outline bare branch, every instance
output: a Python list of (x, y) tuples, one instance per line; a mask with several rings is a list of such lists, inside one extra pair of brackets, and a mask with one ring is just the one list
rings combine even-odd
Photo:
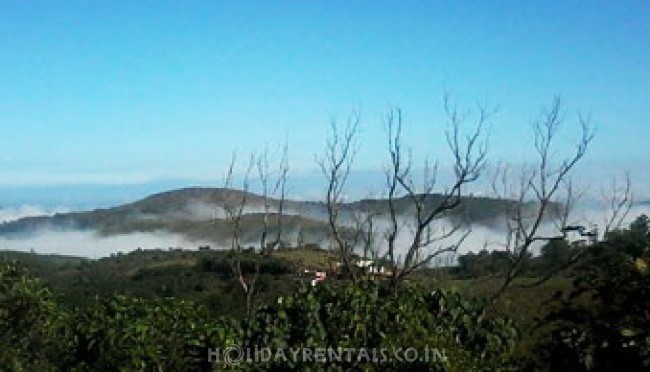
[(603, 188), (601, 191), (601, 197), (605, 208), (606, 214), (604, 220), (604, 232), (606, 236), (611, 230), (619, 229), (630, 211), (633, 204), (633, 197), (631, 189), (631, 179), (629, 173), (626, 171), (624, 178), (624, 183), (622, 186), (618, 185), (616, 177), (612, 180), (611, 189), (607, 193)]
[(355, 244), (345, 239), (342, 235), (339, 225), (339, 218), (340, 210), (344, 201), (344, 192), (350, 172), (357, 150), (356, 137), (358, 133), (359, 119), (358, 114), (354, 113), (349, 117), (343, 132), (339, 131), (337, 124), (333, 120), (326, 142), (324, 158), (315, 158), (327, 182), (327, 188), (325, 200), (328, 216), (328, 223), (331, 236), (335, 243), (344, 268), (348, 271), (356, 282), (356, 275), (351, 260)]
[[(218, 204), (224, 212), (224, 220), (230, 227), (231, 249), (228, 261), (234, 278), (239, 284), (245, 296), (247, 314), (251, 315), (253, 298), (256, 292), (256, 285), (258, 281), (260, 269), (260, 257), (253, 257), (255, 268), (253, 274), (245, 274), (242, 268), (242, 261), (244, 254), (241, 238), (242, 232), (242, 220), (244, 216), (251, 185), (251, 173), (256, 169), (259, 179), (263, 204), (262, 230), (260, 236), (260, 250), (263, 254), (268, 245), (267, 241), (269, 229), (269, 219), (272, 212), (271, 207), (272, 196), (276, 194), (276, 190), (281, 190), (280, 201), (280, 210), (277, 216), (278, 227), (281, 225), (282, 215), (282, 206), (284, 202), (286, 180), (288, 169), (286, 151), (287, 147), (285, 143), (285, 152), (273, 189), (271, 183), (274, 175), (271, 171), (268, 152), (268, 148), (264, 149), (263, 153), (259, 156), (251, 154), (242, 177), (240, 190), (233, 189), (237, 160), (234, 152), (223, 182), (223, 188), (219, 194)], [(282, 228), (278, 228), (279, 232), (275, 242), (279, 241)]]
[[(569, 175), (576, 165), (584, 156), (594, 136), (587, 120), (580, 115), (578, 120), (582, 130), (580, 139), (575, 146), (573, 154), (558, 162), (553, 161), (552, 156), (557, 135), (562, 123), (561, 99), (555, 96), (550, 107), (542, 111), (538, 119), (533, 123), (534, 143), (537, 159), (531, 168), (522, 170), (517, 187), (512, 187), (505, 172), (500, 170), (503, 174), (494, 178), (501, 180), (501, 187), (492, 186), (498, 197), (506, 201), (507, 250), (514, 255), (503, 282), (492, 298), (495, 302), (521, 272), (523, 262), (530, 253), (531, 246), (535, 243), (565, 237), (564, 229), (567, 225), (570, 213), (578, 196), (574, 192)], [(540, 230), (542, 223), (548, 220), (553, 220), (557, 232), (555, 236), (543, 236)], [(565, 195), (559, 194), (564, 185)], [(530, 213), (525, 209), (534, 209)]]
[[(386, 182), (388, 189), (388, 203), (391, 225), (385, 235), (388, 245), (386, 257), (392, 264), (392, 282), (394, 286), (402, 279), (444, 253), (452, 253), (456, 251), (469, 234), (469, 229), (453, 244), (444, 243), (462, 230), (462, 224), (457, 224), (448, 229), (436, 229), (434, 221), (441, 221), (460, 206), (465, 187), (478, 179), (486, 165), (487, 143), (484, 133), (484, 127), (490, 115), (488, 111), (480, 107), (476, 126), (473, 131), (463, 137), (461, 133), (461, 127), (469, 116), (469, 112), (462, 114), (445, 94), (443, 103), (449, 124), (446, 133), (446, 140), (453, 159), (454, 180), (450, 186), (441, 193), (439, 200), (435, 201), (431, 198), (436, 186), (438, 167), (437, 163), (430, 164), (427, 159), (424, 163), (423, 179), (421, 189), (417, 188), (411, 174), (412, 159), (410, 155), (405, 162), (401, 136), (402, 130), (402, 116), (399, 108), (389, 112), (387, 119), (390, 166), (386, 171)], [(400, 202), (408, 201), (413, 214), (412, 224), (402, 224), (398, 222), (397, 202), (401, 195), (406, 196)], [(397, 237), (405, 226), (413, 230), (402, 261), (396, 256)]]

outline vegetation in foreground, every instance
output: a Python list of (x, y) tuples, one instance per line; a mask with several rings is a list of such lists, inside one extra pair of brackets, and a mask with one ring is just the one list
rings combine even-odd
[[(612, 231), (605, 241), (593, 245), (567, 278), (526, 289), (527, 281), (523, 280), (496, 303), (473, 296), (486, 289), (472, 284), (491, 285), (484, 277), (449, 280), (438, 286), (457, 286), (458, 290), (437, 288), (424, 272), (395, 292), (381, 281), (365, 281), (356, 284), (343, 280), (312, 288), (292, 279), (292, 262), (275, 257), (262, 264), (262, 276), (287, 285), (268, 284), (265, 296), (250, 317), (233, 315), (242, 308), (212, 309), (215, 299), (229, 300), (215, 292), (225, 287), (214, 286), (213, 301), (196, 294), (196, 282), (209, 277), (225, 286), (233, 279), (219, 276), (222, 252), (142, 252), (96, 261), (22, 255), (22, 262), (5, 260), (0, 269), (0, 326), (2, 330), (0, 363), (6, 370), (218, 370), (230, 367), (216, 360), (208, 361), (208, 349), (265, 345), (272, 348), (308, 347), (359, 348), (426, 347), (444, 350), (445, 358), (421, 362), (356, 360), (321, 363), (284, 360), (232, 366), (244, 370), (413, 370), (448, 370), (452, 371), (525, 369), (530, 370), (587, 370), (604, 371), (623, 367), (630, 371), (650, 368), (650, 269), (650, 222), (642, 215), (626, 230)], [(165, 284), (173, 278), (179, 282), (166, 293), (151, 289)], [(89, 278), (80, 285), (75, 284), (82, 277)], [(194, 278), (186, 273), (193, 271), (200, 273)], [(157, 280), (142, 282), (150, 275)], [(230, 301), (238, 303), (234, 294)], [(306, 253), (297, 256), (304, 260)]]

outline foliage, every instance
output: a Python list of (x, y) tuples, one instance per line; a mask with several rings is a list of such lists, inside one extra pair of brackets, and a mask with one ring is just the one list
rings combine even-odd
[[(545, 244), (541, 249), (539, 255), (535, 256), (528, 252), (522, 260), (522, 264), (521, 275), (531, 277), (542, 277), (550, 273), (560, 272), (577, 252), (578, 246), (571, 245), (565, 239), (552, 239)], [(510, 264), (515, 259), (515, 255), (510, 252), (495, 250), (492, 251), (482, 250), (477, 253), (469, 252), (458, 257), (458, 266), (453, 269), (453, 273), (459, 278), (466, 278), (499, 277), (505, 275)]]
[[(31, 274), (39, 278), (51, 289), (57, 303), (67, 309), (86, 306), (95, 297), (105, 298), (117, 295), (145, 298), (170, 297), (191, 301), (205, 305), (213, 316), (239, 316), (243, 307), (241, 291), (233, 280), (227, 261), (228, 252), (213, 250), (193, 251), (176, 249), (164, 250), (138, 250), (125, 254), (119, 253), (112, 256), (95, 260), (81, 260), (77, 258), (58, 256), (43, 256), (34, 254), (15, 252), (0, 252), (0, 258), (18, 259), (28, 267)], [(288, 259), (271, 256), (261, 258), (261, 268), (262, 274), (259, 279), (260, 300), (270, 300), (280, 295), (291, 293), (298, 285), (291, 274), (295, 272), (296, 263)], [(253, 270), (253, 258), (260, 255), (246, 254), (243, 259), (244, 269)], [(326, 254), (322, 251), (314, 251), (313, 256)]]
[(203, 357), (205, 349), (219, 342), (221, 337), (225, 337), (218, 322), (209, 322), (205, 310), (189, 302), (175, 299), (145, 300), (120, 296), (104, 299), (96, 299), (91, 306), (72, 312), (61, 326), (59, 335), (64, 344), (64, 349), (60, 359), (55, 362), (60, 370), (99, 370), (103, 371), (142, 370), (172, 370), (197, 369), (207, 361)]
[[(243, 332), (243, 345), (252, 348), (256, 345), (265, 345), (271, 348), (309, 347), (334, 348), (373, 348), (389, 350), (412, 347), (422, 352), (428, 347), (444, 351), (446, 358), (442, 360), (417, 361), (410, 365), (394, 360), (373, 366), (369, 359), (351, 360), (329, 360), (324, 367), (335, 370), (363, 369), (400, 370), (493, 370), (506, 367), (511, 363), (509, 357), (517, 339), (517, 333), (513, 323), (505, 319), (488, 319), (485, 315), (485, 302), (478, 300), (465, 300), (456, 292), (436, 291), (427, 293), (418, 288), (408, 287), (396, 294), (373, 282), (364, 282), (358, 285), (346, 284), (338, 286), (320, 286), (315, 289), (306, 289), (287, 297), (279, 298), (275, 304), (261, 308), (253, 319), (244, 323)], [(270, 368), (307, 370), (314, 364), (282, 360), (256, 366), (260, 371)]]
[[(373, 369), (392, 370), (419, 368), (434, 370), (490, 370), (507, 365), (517, 336), (514, 324), (504, 319), (489, 319), (484, 315), (485, 302), (478, 300), (464, 300), (458, 293), (441, 291), (425, 292), (418, 288), (408, 287), (396, 294), (371, 281), (356, 287), (346, 282), (339, 286), (321, 286), (296, 292), (260, 309), (249, 319), (213, 319), (206, 309), (191, 302), (170, 298), (144, 299), (119, 295), (93, 299), (83, 306), (67, 310), (56, 306), (49, 291), (16, 263), (5, 263), (1, 269), (3, 346), (0, 362), (12, 370), (92, 370), (113, 371), (148, 370), (223, 369), (223, 365), (208, 362), (208, 349), (238, 345), (242, 347), (262, 345), (273, 348), (306, 347), (312, 348), (320, 346), (366, 348), (414, 347), (422, 351), (424, 347), (441, 349), (446, 359), (434, 358), (428, 363), (407, 366), (395, 360), (377, 365)], [(242, 369), (293, 368), (307, 370), (323, 365), (289, 363), (281, 364), (240, 365)], [(328, 369), (364, 369), (373, 366), (367, 360), (327, 364)]]
[[(213, 251), (140, 251), (94, 261), (27, 259), (42, 281), (33, 277), (25, 266), (15, 261), (3, 261), (0, 265), (0, 366), (12, 371), (51, 370), (222, 370), (225, 364), (207, 362), (208, 349), (229, 347), (312, 348), (316, 347), (393, 349), (411, 347), (421, 352), (425, 348), (441, 350), (446, 358), (407, 363), (394, 360), (376, 364), (364, 357), (323, 363), (277, 360), (257, 364), (243, 363), (235, 367), (244, 370), (453, 370), (457, 371), (490, 370), (527, 367), (539, 370), (609, 370), (614, 367), (638, 370), (649, 367), (650, 356), (650, 224), (647, 217), (638, 218), (628, 229), (610, 232), (606, 240), (590, 247), (585, 256), (569, 274), (572, 278), (560, 278), (541, 288), (514, 287), (496, 305), (467, 295), (488, 295), (499, 278), (487, 278), (503, 257), (487, 253), (476, 254), (461, 267), (482, 276), (476, 279), (450, 281), (462, 291), (440, 290), (440, 283), (426, 280), (425, 270), (417, 280), (429, 288), (407, 283), (394, 292), (379, 281), (351, 282), (332, 280), (313, 288), (303, 288), (288, 274), (297, 264), (283, 256), (264, 259), (259, 284), (261, 306), (247, 319), (241, 310), (243, 301), (233, 280), (221, 274), (228, 253)], [(554, 267), (573, 247), (558, 241), (543, 248), (540, 256), (531, 258), (529, 273)], [(565, 290), (570, 279), (573, 287), (549, 305), (543, 302), (555, 290)], [(543, 324), (534, 334), (529, 326), (535, 316), (542, 316)], [(528, 359), (523, 367), (519, 359)]]
[[(255, 273), (256, 267), (256, 260), (260, 260), (259, 274), (282, 275), (286, 275), (296, 273), (296, 268), (290, 262), (270, 256), (265, 256), (260, 258), (258, 254), (252, 252), (243, 254), (240, 262), (242, 273), (247, 275)], [(203, 271), (210, 272), (216, 272), (224, 278), (230, 278), (232, 275), (227, 257), (202, 257), (198, 264)]]
[(15, 371), (38, 369), (45, 363), (45, 355), (39, 352), (47, 342), (52, 330), (52, 324), (56, 319), (56, 308), (49, 290), (37, 279), (28, 276), (25, 268), (16, 262), (0, 261), (0, 335), (0, 366), (6, 366)]
[(505, 272), (513, 257), (509, 252), (501, 251), (491, 251), (483, 250), (477, 253), (469, 252), (467, 254), (459, 256), (458, 260), (459, 266), (454, 270), (456, 275), (461, 278), (474, 278), (488, 276), (493, 276), (501, 274)]
[(631, 226), (629, 230), (614, 231), (608, 235), (606, 240), (592, 247), (586, 259), (577, 269), (572, 289), (567, 298), (562, 298), (557, 309), (546, 317), (545, 322), (552, 324), (549, 338), (539, 347), (543, 352), (540, 358), (551, 361), (551, 369), (572, 370), (596, 370), (605, 371), (615, 369), (640, 370), (650, 368), (650, 273), (647, 265), (650, 260), (650, 230), (647, 216), (641, 216)]
[(541, 248), (541, 252), (539, 258), (535, 261), (537, 267), (535, 267), (540, 275), (557, 271), (567, 264), (567, 262), (570, 262), (576, 248), (571, 246), (565, 239), (555, 239), (550, 241)]

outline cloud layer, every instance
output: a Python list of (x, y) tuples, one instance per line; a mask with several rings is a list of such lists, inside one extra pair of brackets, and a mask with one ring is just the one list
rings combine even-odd
[(163, 249), (180, 247), (188, 249), (195, 249), (206, 243), (191, 241), (180, 235), (163, 232), (149, 233), (135, 233), (112, 236), (103, 236), (93, 231), (41, 230), (29, 235), (20, 237), (0, 237), (0, 250), (22, 251), (27, 252), (31, 251), (41, 254), (56, 254), (96, 258), (105, 257), (118, 252), (129, 252), (139, 248), (146, 249)]

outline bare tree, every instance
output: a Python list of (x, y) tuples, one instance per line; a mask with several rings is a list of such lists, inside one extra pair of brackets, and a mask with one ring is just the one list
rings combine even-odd
[(371, 196), (357, 202), (349, 204), (349, 211), (348, 211), (350, 222), (345, 224), (346, 232), (344, 240), (349, 248), (350, 251), (355, 253), (361, 260), (356, 266), (354, 262), (349, 262), (352, 266), (345, 269), (348, 271), (354, 270), (356, 279), (368, 279), (377, 274), (378, 262), (380, 251), (378, 238), (379, 226), (377, 226), (377, 220), (381, 215), (377, 201)]
[[(281, 243), (284, 206), (286, 197), (286, 186), (288, 171), (288, 146), (285, 141), (282, 157), (277, 170), (274, 173), (271, 169), (268, 148), (259, 156), (251, 154), (241, 182), (241, 189), (237, 191), (233, 190), (234, 178), (234, 172), (236, 165), (236, 155), (233, 156), (224, 180), (224, 189), (220, 195), (219, 203), (224, 212), (225, 218), (231, 229), (231, 248), (229, 263), (233, 276), (238, 282), (246, 298), (246, 308), (249, 315), (252, 309), (253, 301), (260, 272), (261, 256), (270, 254)], [(244, 248), (242, 244), (242, 222), (245, 212), (251, 187), (251, 172), (256, 168), (260, 183), (263, 208), (259, 245), (259, 256), (253, 254), (254, 268), (252, 273), (246, 273), (242, 268), (242, 261), (245, 256)], [(270, 220), (275, 212), (275, 236), (269, 242)], [(274, 212), (272, 206), (274, 196), (278, 198), (275, 202), (277, 206)]]
[(613, 178), (611, 186), (609, 190), (601, 189), (601, 199), (604, 205), (605, 214), (604, 219), (604, 235), (606, 236), (610, 231), (619, 229), (626, 218), (633, 204), (633, 197), (631, 189), (631, 181), (629, 173), (625, 172), (623, 185), (619, 185), (617, 177)]
[(377, 238), (377, 233), (378, 229), (376, 225), (376, 220), (380, 214), (373, 206), (372, 198), (369, 198), (364, 201), (361, 201), (355, 209), (351, 212), (352, 216), (352, 240), (354, 246), (361, 250), (361, 256), (363, 260), (373, 259), (374, 260), (378, 258), (379, 252)]
[[(614, 177), (610, 190), (601, 189), (601, 199), (604, 205), (604, 237), (611, 231), (620, 228), (632, 206), (631, 181), (628, 174), (626, 172), (624, 185), (620, 186)], [(561, 217), (555, 221), (556, 230), (562, 232), (562, 236), (556, 239), (565, 239), (567, 231), (573, 231), (578, 233), (582, 237), (587, 237), (586, 242), (597, 243), (599, 234), (597, 225), (593, 224), (592, 230), (587, 230), (586, 226), (578, 225), (571, 226), (567, 224), (569, 212), (571, 211), (576, 198), (574, 199), (570, 182), (568, 182), (568, 189), (564, 203), (564, 212)], [(529, 288), (541, 285), (547, 281), (578, 263), (587, 252), (590, 247), (586, 244), (584, 239), (573, 244), (573, 253), (567, 260), (553, 270), (542, 275), (542, 277), (531, 283), (527, 284), (522, 284), (521, 287)]]
[(255, 161), (255, 155), (251, 154), (249, 158), (247, 167), (241, 179), (241, 186), (239, 190), (235, 190), (235, 185), (234, 174), (237, 161), (237, 157), (234, 152), (226, 174), (224, 177), (223, 188), (219, 195), (218, 203), (224, 213), (224, 217), (229, 223), (231, 231), (231, 249), (236, 250), (241, 248), (241, 223), (251, 184), (250, 177)]
[[(405, 160), (402, 145), (402, 115), (399, 109), (391, 111), (387, 118), (389, 143), (390, 167), (385, 171), (388, 194), (388, 212), (390, 220), (389, 227), (385, 233), (387, 244), (386, 258), (391, 264), (391, 282), (394, 287), (404, 278), (443, 254), (456, 252), (470, 233), (470, 228), (463, 229), (463, 223), (456, 223), (445, 229), (443, 220), (460, 207), (466, 186), (478, 179), (486, 164), (487, 140), (484, 134), (484, 128), (491, 114), (486, 108), (480, 106), (475, 129), (461, 139), (461, 127), (467, 118), (467, 114), (462, 114), (450, 101), (449, 96), (445, 94), (444, 101), (445, 110), (449, 122), (446, 134), (447, 144), (452, 155), (454, 172), (452, 182), (434, 198), (437, 185), (438, 163), (424, 162), (421, 187), (417, 186), (412, 175), (412, 160), (410, 155)], [(410, 230), (404, 257), (397, 257), (398, 237), (406, 229)], [(397, 204), (401, 201), (407, 201), (412, 218), (408, 222), (401, 219)]]
[[(538, 119), (533, 124), (536, 161), (530, 166), (524, 166), (519, 177), (511, 178), (508, 165), (497, 168), (492, 185), (495, 195), (504, 200), (506, 207), (505, 213), (506, 223), (506, 237), (503, 247), (510, 255), (511, 260), (502, 283), (492, 297), (493, 301), (499, 298), (503, 293), (521, 273), (527, 258), (531, 255), (531, 247), (538, 242), (546, 242), (556, 239), (564, 239), (566, 235), (568, 219), (577, 198), (574, 192), (570, 179), (571, 172), (584, 156), (593, 138), (593, 133), (588, 120), (578, 115), (578, 121), (581, 127), (581, 135), (572, 154), (558, 161), (554, 159), (558, 130), (563, 122), (561, 101), (559, 97), (555, 97), (550, 107), (543, 110)], [(546, 236), (542, 230), (543, 222), (553, 221), (554, 230), (552, 234)]]
[[(262, 255), (268, 255), (279, 246), (282, 244), (282, 240), (284, 209), (286, 198), (286, 194), (287, 178), (289, 170), (288, 157), (288, 145), (285, 141), (282, 151), (281, 159), (276, 170), (272, 170), (269, 163), (269, 159), (268, 148), (258, 157), (256, 162), (258, 174), (261, 186), (261, 195), (263, 199), (263, 217), (262, 230), (260, 234), (260, 248)], [(268, 242), (270, 227), (270, 220), (275, 214), (275, 234), (272, 240)], [(274, 202), (277, 205), (274, 212), (271, 204)]]
[(255, 163), (255, 156), (251, 154), (244, 174), (241, 183), (241, 188), (240, 193), (234, 190), (234, 175), (236, 164), (236, 154), (233, 153), (230, 164), (224, 179), (223, 188), (220, 193), (218, 203), (224, 213), (224, 218), (230, 229), (230, 256), (228, 261), (230, 266), (233, 277), (237, 280), (246, 298), (246, 304), (247, 314), (251, 309), (251, 303), (259, 270), (259, 266), (254, 274), (250, 278), (246, 276), (242, 268), (243, 249), (241, 240), (242, 228), (241, 224), (245, 209), (250, 188), (250, 175)]
[[(478, 179), (486, 164), (487, 142), (484, 133), (484, 127), (491, 113), (482, 107), (479, 111), (476, 128), (468, 135), (462, 137), (461, 126), (466, 119), (445, 95), (444, 104), (449, 123), (446, 135), (447, 143), (454, 160), (454, 181), (438, 195), (433, 196), (437, 186), (438, 164), (425, 162), (422, 177), (422, 185), (416, 185), (411, 169), (411, 157), (405, 158), (402, 146), (402, 115), (399, 109), (391, 111), (387, 116), (390, 162), (390, 166), (385, 171), (388, 203), (388, 211), (366, 210), (348, 211), (352, 218), (352, 223), (343, 234), (341, 211), (344, 205), (344, 192), (356, 151), (356, 136), (358, 132), (358, 116), (352, 116), (342, 132), (333, 122), (326, 144), (325, 156), (317, 161), (328, 183), (325, 201), (330, 231), (342, 264), (350, 274), (353, 281), (359, 279), (359, 274), (353, 264), (352, 259), (356, 249), (366, 258), (379, 258), (380, 254), (377, 239), (379, 228), (376, 224), (376, 219), (385, 213), (389, 219), (389, 227), (384, 230), (383, 238), (387, 241), (387, 250), (381, 257), (390, 264), (391, 282), (395, 285), (414, 271), (430, 263), (434, 259), (446, 253), (455, 252), (470, 233), (469, 229), (462, 230), (464, 224), (458, 223), (447, 229), (441, 221), (460, 206), (465, 187)], [(410, 237), (405, 247), (398, 247), (398, 236), (407, 230)], [(411, 217), (405, 219), (401, 213), (407, 209)], [(398, 248), (406, 248), (403, 256), (398, 255)], [(402, 208), (405, 203), (409, 208)]]
[(350, 172), (357, 150), (356, 137), (358, 133), (359, 117), (355, 112), (348, 119), (344, 129), (340, 132), (336, 122), (332, 121), (330, 131), (327, 137), (324, 157), (315, 159), (327, 182), (327, 189), (325, 197), (325, 204), (328, 216), (328, 224), (331, 238), (336, 246), (337, 252), (343, 266), (349, 273), (354, 282), (357, 278), (356, 271), (353, 267), (352, 259), (356, 243), (346, 238), (343, 234), (341, 226), (341, 211), (345, 198), (344, 194)]

